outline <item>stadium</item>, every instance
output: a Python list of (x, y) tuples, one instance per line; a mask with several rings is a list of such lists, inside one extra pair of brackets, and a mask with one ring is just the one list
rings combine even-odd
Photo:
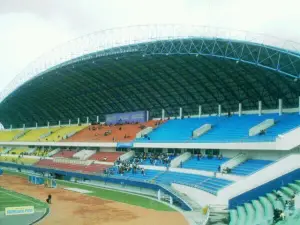
[[(300, 224), (300, 71), (300, 56), (298, 44), (259, 34), (211, 27), (179, 25), (146, 25), (104, 30), (71, 41), (40, 57), (14, 79), (0, 95), (0, 118), (3, 128), (0, 133), (0, 219), (6, 224), (86, 224), (140, 224), (247, 225), (272, 224), (293, 225)], [(46, 204), (45, 199), (50, 194), (54, 203)]]

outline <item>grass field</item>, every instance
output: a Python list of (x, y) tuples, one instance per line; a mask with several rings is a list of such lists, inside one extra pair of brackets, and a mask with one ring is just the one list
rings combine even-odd
[(5, 188), (0, 187), (0, 211), (5, 211), (5, 208), (8, 207), (30, 206), (34, 206), (35, 209), (41, 209), (49, 207), (44, 203), (31, 197), (27, 196), (8, 190), (4, 189)]
[[(132, 194), (117, 191), (104, 189), (99, 187), (95, 187), (87, 185), (81, 184), (77, 184), (69, 182), (58, 180), (57, 179), (57, 184), (60, 185), (67, 187), (76, 188), (92, 191), (93, 192), (87, 195), (98, 197), (104, 199), (111, 200), (115, 201), (129, 204), (143, 207), (160, 211), (174, 211), (176, 210), (163, 203), (156, 201), (156, 200)], [(16, 175), (28, 178), (28, 175), (20, 173), (7, 170), (4, 170), (4, 174)]]

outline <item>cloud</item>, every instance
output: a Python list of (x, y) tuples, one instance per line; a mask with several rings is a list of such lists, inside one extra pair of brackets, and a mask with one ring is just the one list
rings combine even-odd
[(196, 24), (231, 28), (241, 30), (247, 30), (260, 33), (264, 33), (285, 39), (299, 40), (300, 34), (298, 27), (300, 19), (296, 0), (275, 1), (267, 0), (255, 0), (249, 1), (241, 0), (145, 0), (54, 0), (0, 0), (0, 28), (1, 32), (0, 39), (0, 76), (1, 80), (0, 91), (18, 73), (28, 64), (42, 54), (63, 43), (76, 37), (99, 30), (141, 24)]

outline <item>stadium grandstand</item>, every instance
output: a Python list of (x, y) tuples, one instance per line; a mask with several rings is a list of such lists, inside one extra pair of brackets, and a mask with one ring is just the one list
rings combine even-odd
[(0, 167), (40, 174), (52, 174), (55, 178), (97, 185), (103, 185), (120, 190), (146, 190), (144, 196), (153, 193), (160, 200), (160, 191), (169, 197), (168, 204), (173, 205), (185, 212), (190, 211), (196, 212), (199, 220), (196, 224), (228, 224), (232, 225), (251, 224), (300, 224), (300, 163), (300, 52), (294, 43), (239, 31), (220, 32), (219, 28), (212, 28), (196, 26), (168, 25), (155, 26), (149, 25), (103, 31), (69, 43), (48, 55), (15, 79), (1, 95), (0, 110), (0, 121), (6, 129), (0, 130)]

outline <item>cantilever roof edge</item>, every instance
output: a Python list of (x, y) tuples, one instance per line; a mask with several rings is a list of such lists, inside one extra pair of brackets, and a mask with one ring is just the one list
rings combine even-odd
[[(81, 59), (84, 60), (92, 57), (92, 54), (110, 49), (136, 45), (160, 41), (184, 40), (193, 39), (214, 40), (216, 41), (221, 40), (231, 42), (238, 42), (246, 44), (263, 46), (276, 51), (293, 56), (300, 60), (300, 44), (292, 41), (287, 41), (274, 37), (268, 36), (261, 34), (254, 34), (246, 31), (232, 30), (223, 28), (192, 25), (171, 25), (142, 25), (118, 28), (101, 31), (77, 38), (57, 47), (51, 51), (43, 55), (29, 65), (19, 74), (12, 81), (0, 94), (0, 103), (8, 96), (25, 83), (32, 79), (58, 67), (75, 62)], [(286, 75), (290, 75), (295, 78), (299, 78), (299, 73), (297, 70), (295, 74), (282, 73)], [(279, 67), (272, 69), (281, 72)], [(238, 58), (224, 57), (230, 59), (240, 59)], [(218, 55), (210, 54), (219, 57)], [(199, 54), (194, 52), (192, 54)], [(290, 63), (294, 62), (292, 59)]]

